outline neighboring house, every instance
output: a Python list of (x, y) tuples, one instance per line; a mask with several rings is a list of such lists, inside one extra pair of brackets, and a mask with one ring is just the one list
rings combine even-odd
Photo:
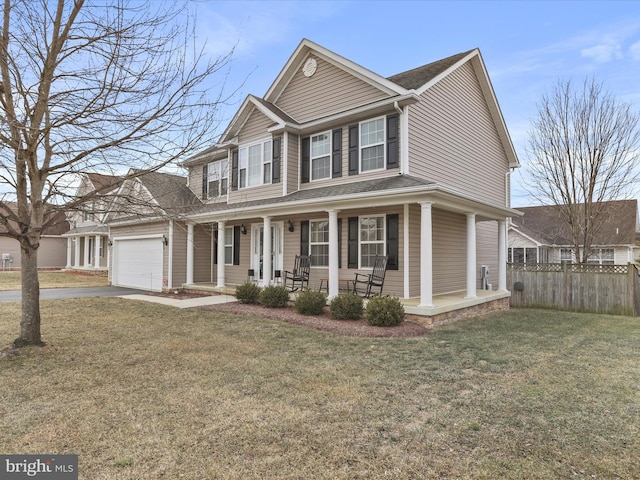
[[(562, 219), (557, 206), (535, 206), (518, 208), (525, 215), (514, 219), (509, 227), (508, 250), (508, 261), (512, 263), (576, 263), (575, 250), (569, 227)], [(603, 224), (595, 235), (588, 263), (605, 265), (624, 264), (640, 259), (640, 229), (638, 221), (638, 209), (636, 200), (603, 202)]]
[(85, 196), (89, 199), (86, 204), (77, 210), (67, 213), (67, 218), (72, 227), (64, 236), (67, 240), (65, 268), (81, 270), (107, 270), (109, 265), (108, 254), (109, 228), (104, 222), (106, 216), (114, 195), (122, 183), (121, 177), (94, 173), (88, 173), (83, 176), (77, 191), (77, 197)]
[[(506, 287), (507, 219), (520, 213), (510, 208), (509, 170), (519, 165), (479, 50), (473, 49), (385, 79), (381, 76), (306, 39), (301, 42), (262, 99), (249, 94), (216, 144), (183, 163), (188, 172), (188, 187), (198, 198), (178, 216), (150, 215), (140, 219), (114, 218), (109, 221), (114, 249), (112, 283), (156, 290), (203, 282), (220, 288), (245, 282), (251, 269), (255, 280), (264, 285), (279, 281), (276, 273), (291, 270), (296, 254), (312, 256), (311, 286), (317, 288), (322, 280), (329, 279), (329, 297), (336, 296), (342, 280), (370, 270), (377, 254), (390, 257), (383, 293), (413, 300), (427, 312), (438, 304), (435, 295), (452, 293), (470, 303), (509, 297)], [(486, 281), (493, 286), (493, 296), (479, 295), (482, 265), (489, 266)], [(136, 273), (150, 275), (134, 280), (129, 262), (136, 259)], [(154, 278), (162, 273), (162, 283)]]
[[(69, 224), (66, 220), (64, 214), (60, 213), (55, 216), (52, 222), (42, 233), (40, 244), (38, 251), (38, 268), (45, 269), (55, 269), (64, 267), (66, 258), (66, 241), (62, 235), (69, 230)], [(16, 239), (6, 236), (7, 230), (6, 226), (0, 223), (0, 270), (21, 270), (21, 255), (20, 244)], [(12, 209), (17, 208), (15, 204), (5, 202), (6, 207)]]

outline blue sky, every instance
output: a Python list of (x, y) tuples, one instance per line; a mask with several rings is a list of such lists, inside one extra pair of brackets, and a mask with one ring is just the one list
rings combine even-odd
[(513, 206), (524, 206), (530, 203), (520, 185), (526, 174), (527, 159), (525, 150), (530, 122), (542, 95), (554, 87), (559, 79), (581, 80), (589, 76), (603, 82), (606, 90), (640, 110), (640, 2), (632, 1), (388, 1), (221, 1), (193, 0), (189, 7), (196, 13), (199, 40), (207, 43), (207, 54), (214, 55), (226, 53), (235, 45), (236, 49), (227, 82), (230, 88), (244, 83), (236, 98), (237, 104), (223, 111), (225, 118), (230, 118), (247, 93), (263, 96), (302, 38), (307, 38), (383, 76), (388, 76), (476, 47), (480, 49), (514, 144), (523, 167), (513, 177), (512, 202)]

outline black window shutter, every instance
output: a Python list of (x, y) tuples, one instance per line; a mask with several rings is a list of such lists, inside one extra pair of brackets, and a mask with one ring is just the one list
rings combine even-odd
[(234, 226), (233, 229), (233, 265), (240, 265), (240, 246), (241, 226)]
[(333, 130), (332, 135), (332, 178), (342, 177), (342, 128)]
[(281, 137), (273, 138), (272, 171), (272, 183), (280, 183), (280, 176), (281, 154)]
[(398, 161), (399, 151), (398, 124), (399, 118), (398, 114), (388, 115), (386, 119), (387, 123), (387, 169), (397, 168), (399, 165)]
[(214, 238), (213, 245), (213, 254), (214, 258), (213, 263), (217, 265), (218, 263), (218, 229), (216, 228), (213, 233)]
[(208, 187), (208, 165), (204, 165), (202, 169), (202, 174), (203, 176), (202, 181), (202, 199), (207, 199)]
[(339, 256), (338, 254), (339, 260), (339, 268), (342, 268), (342, 219), (338, 219), (338, 248)]
[(232, 172), (231, 187), (232, 191), (238, 190), (238, 167), (239, 169), (238, 160), (238, 150), (234, 150), (232, 153), (232, 167), (231, 174)]
[(348, 268), (358, 268), (358, 217), (349, 217), (348, 220)]
[(301, 144), (302, 152), (301, 179), (301, 183), (308, 183), (310, 180), (310, 137), (306, 137), (302, 139), (302, 146)]
[(399, 252), (399, 214), (389, 214), (386, 218), (387, 225), (386, 231), (387, 251), (388, 259), (387, 268), (390, 270), (399, 270), (399, 264), (398, 258)]
[(305, 255), (305, 256), (310, 254), (309, 247), (309, 238), (310, 228), (309, 221), (302, 221), (300, 227), (300, 255)]
[(349, 140), (348, 144), (349, 148), (349, 175), (357, 175), (359, 171), (359, 125), (350, 125), (349, 128)]

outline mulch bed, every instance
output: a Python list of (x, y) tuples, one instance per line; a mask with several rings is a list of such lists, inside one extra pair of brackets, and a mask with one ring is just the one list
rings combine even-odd
[(400, 338), (421, 337), (429, 334), (430, 330), (421, 324), (408, 320), (397, 326), (391, 327), (379, 327), (369, 325), (365, 320), (349, 321), (332, 319), (326, 308), (324, 314), (319, 316), (312, 316), (299, 314), (294, 307), (280, 308), (269, 308), (258, 305), (246, 304), (235, 302), (231, 303), (204, 306), (199, 308), (204, 310), (237, 314), (287, 322), (292, 324), (301, 325), (318, 330), (345, 336), (364, 337), (381, 337)]

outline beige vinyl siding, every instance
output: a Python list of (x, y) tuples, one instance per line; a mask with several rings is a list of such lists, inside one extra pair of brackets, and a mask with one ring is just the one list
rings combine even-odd
[(194, 282), (212, 282), (212, 244), (211, 225), (198, 225), (194, 227)]
[(274, 122), (258, 110), (255, 107), (242, 127), (238, 135), (238, 138), (240, 146), (267, 138), (271, 138), (271, 134), (266, 131), (269, 127), (273, 126)]
[(298, 190), (299, 176), (299, 160), (300, 136), (290, 133), (288, 135), (288, 149), (287, 153), (288, 157), (285, 159), (283, 156), (283, 162), (287, 161), (287, 195)]
[(460, 192), (494, 204), (505, 205), (505, 174), (508, 170), (508, 161), (473, 69), (470, 63), (466, 63), (422, 94), (420, 102), (410, 107), (409, 134), (410, 174), (436, 182)]
[(302, 72), (302, 64), (278, 99), (274, 104), (300, 123), (314, 119), (386, 98), (388, 95), (360, 79), (324, 60), (318, 57), (314, 57), (317, 62), (317, 71), (312, 77), (306, 77)]
[(185, 224), (178, 222), (174, 222), (173, 245), (173, 257), (172, 286), (175, 288), (179, 288), (186, 283), (186, 262), (187, 240), (187, 228)]
[(477, 288), (481, 288), (481, 266), (486, 264), (489, 268), (489, 282), (492, 286), (492, 290), (497, 290), (498, 286), (498, 225), (497, 221), (485, 221), (476, 223), (476, 259), (477, 263), (476, 268)]
[(196, 166), (190, 167), (188, 173), (188, 184), (190, 189), (198, 198), (202, 200), (202, 189), (203, 175), (203, 171), (204, 163)]
[[(239, 285), (247, 281), (247, 272), (250, 267), (251, 249), (251, 231), (250, 227), (251, 223), (248, 219), (242, 222), (247, 229), (247, 235), (240, 234), (240, 265), (225, 265), (225, 285)], [(224, 227), (234, 227), (241, 224), (231, 224), (227, 223)], [(218, 261), (223, 263), (224, 259), (219, 258)]]
[(464, 215), (432, 208), (433, 263), (433, 295), (459, 291), (466, 289), (466, 216)]
[[(64, 268), (66, 265), (67, 239), (54, 236), (41, 237), (38, 253), (38, 268)], [(0, 254), (10, 254), (12, 262), (6, 262), (5, 267), (6, 270), (19, 270), (21, 267), (21, 251), (19, 242), (13, 238), (5, 237), (0, 237)], [(2, 263), (0, 260), (0, 272), (2, 268)]]

